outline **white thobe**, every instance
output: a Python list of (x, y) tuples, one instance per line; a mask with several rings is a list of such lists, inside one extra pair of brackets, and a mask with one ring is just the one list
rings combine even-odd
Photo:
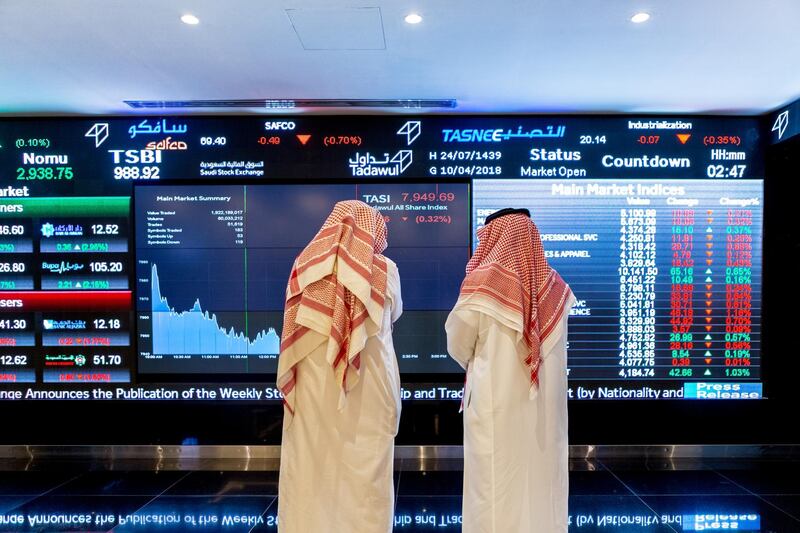
[(568, 442), (566, 345), (567, 321), (572, 300), (567, 302), (563, 318), (542, 346), (538, 393), (531, 400), (529, 371), (525, 366), (526, 347), (519, 333), (485, 313), (457, 307), (449, 316), (446, 324), (449, 354), (468, 371), (464, 395), (464, 474), (463, 533), (566, 533), (568, 528)]
[(386, 533), (392, 531), (394, 507), (393, 469), (394, 463), (394, 439), (398, 430), (401, 409), (400, 392), (400, 377), (392, 340), (392, 325), (402, 313), (402, 305), (399, 274), (396, 265), (387, 258), (388, 273), (385, 308), (380, 331), (369, 339), (361, 353), (360, 379), (348, 394), (343, 409), (338, 410), (341, 388), (326, 357), (326, 347), (324, 342), (297, 365), (297, 379), (293, 421), (285, 413), (281, 454), (278, 509), (279, 533)]

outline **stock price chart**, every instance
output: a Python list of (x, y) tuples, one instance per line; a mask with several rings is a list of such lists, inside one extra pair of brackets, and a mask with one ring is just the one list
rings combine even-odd
[(388, 224), (390, 245), (385, 254), (397, 263), (401, 277), (404, 314), (394, 328), (395, 349), (403, 372), (456, 371), (447, 354), (443, 325), (447, 313), (455, 302), (469, 250), (468, 186), (464, 184), (406, 184), (182, 186), (136, 188), (136, 228), (140, 373), (272, 373), (276, 372), (285, 290), (293, 260), (315, 234), (337, 201), (360, 198), (380, 210)]

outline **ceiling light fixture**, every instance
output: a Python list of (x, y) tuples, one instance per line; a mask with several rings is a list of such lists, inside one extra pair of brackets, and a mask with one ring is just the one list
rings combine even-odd
[(418, 24), (422, 22), (422, 16), (416, 13), (409, 13), (404, 19), (406, 23), (411, 24)]
[(457, 101), (453, 99), (438, 99), (388, 100), (366, 99), (306, 99), (302, 100), (288, 99), (232, 99), (228, 100), (194, 100), (172, 101), (146, 100), (124, 100), (126, 104), (135, 109), (204, 108), (260, 108), (270, 110), (321, 108), (391, 108), (408, 109), (457, 108)]
[(644, 12), (639, 12), (635, 14), (629, 19), (634, 23), (637, 24), (643, 23), (647, 21), (651, 18), (651, 14)]
[(189, 14), (185, 14), (181, 16), (181, 20), (184, 24), (191, 25), (195, 25), (199, 24), (200, 20), (195, 15)]

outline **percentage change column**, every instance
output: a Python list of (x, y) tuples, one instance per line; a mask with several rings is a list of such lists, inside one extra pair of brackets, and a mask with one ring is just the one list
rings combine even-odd
[(752, 316), (752, 226), (753, 220), (752, 209), (728, 209), (727, 214), (726, 237), (726, 308), (725, 331), (725, 377), (744, 378), (750, 377), (751, 351)]

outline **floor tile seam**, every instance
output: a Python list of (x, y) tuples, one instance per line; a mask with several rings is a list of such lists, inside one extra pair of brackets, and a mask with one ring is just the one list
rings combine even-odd
[[(657, 517), (659, 516), (659, 513), (654, 510), (644, 499), (627, 484), (611, 469), (607, 469), (607, 471), (634, 496)], [(675, 533), (681, 533), (675, 529), (669, 524), (666, 526)], [(602, 465), (602, 461), (599, 463)]]
[(794, 520), (800, 522), (800, 518), (796, 517), (787, 511), (767, 500), (757, 493), (754, 492), (732, 479), (717, 471), (715, 471), (716, 474), (734, 484), (744, 490), (749, 494), (756, 497), (772, 507), (776, 509), (785, 514)]
[[(278, 496), (274, 496), (276, 497), (273, 497), (270, 503), (261, 514), (262, 522), (264, 517), (269, 510), (276, 501)], [(248, 533), (252, 533), (252, 532), (258, 525), (259, 524), (255, 524), (248, 532)]]
[[(133, 515), (141, 511), (160, 497), (162, 496), (169, 490), (192, 474), (191, 470), (183, 476), (178, 479), (166, 488), (159, 494), (154, 496), (147, 502), (131, 513)], [(116, 528), (116, 527), (111, 529), (112, 533)]]
[(403, 467), (406, 459), (400, 459), (400, 468), (397, 470), (398, 474), (398, 478), (396, 486), (394, 487), (395, 491), (394, 496), (394, 508), (396, 511), (399, 496), (400, 494), (400, 490), (402, 478), (402, 474), (404, 470)]
[[(44, 492), (34, 495), (19, 495), (15, 497), (26, 497), (31, 496), (26, 500), (22, 501), (13, 508), (12, 511), (17, 509), (49, 494), (54, 491), (84, 475), (84, 473), (81, 473), (51, 488)], [(3, 495), (6, 496), (16, 496), (14, 495)]]

